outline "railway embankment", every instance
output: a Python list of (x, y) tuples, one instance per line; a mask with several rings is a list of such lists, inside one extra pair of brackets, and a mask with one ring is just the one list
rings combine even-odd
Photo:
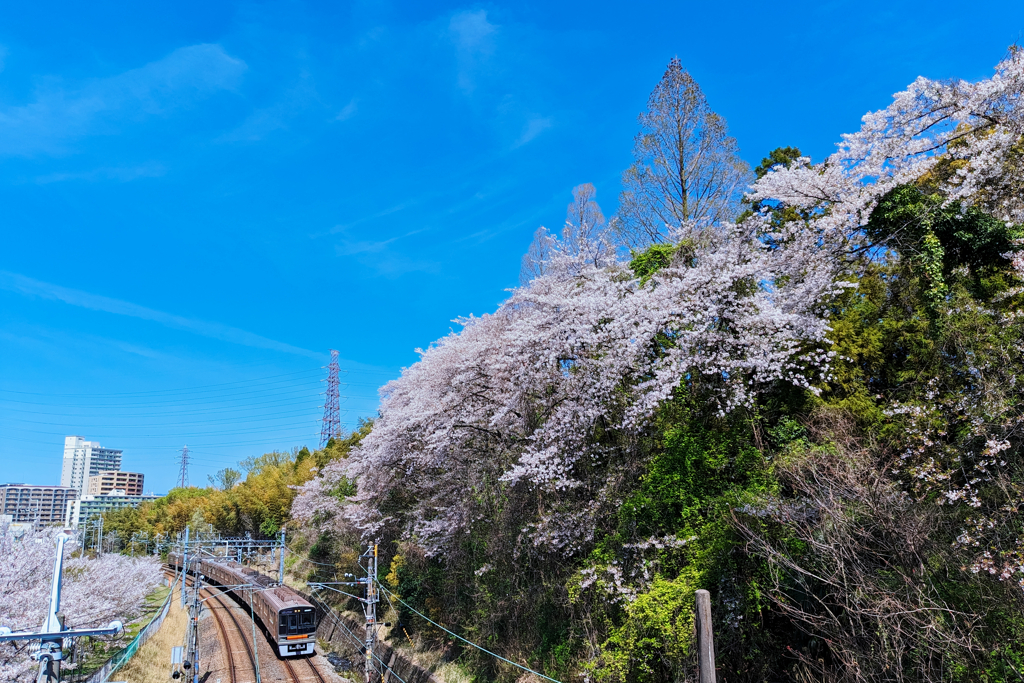
[[(362, 652), (362, 640), (365, 629), (364, 623), (345, 614), (338, 612), (322, 601), (308, 594), (300, 592), (300, 594), (317, 608), (318, 625), (317, 640), (328, 643), (333, 651), (350, 660), (361, 671), (365, 656)], [(415, 663), (401, 651), (385, 641), (378, 641), (375, 650), (375, 658), (384, 671), (382, 683), (442, 683), (434, 676), (434, 672)]]

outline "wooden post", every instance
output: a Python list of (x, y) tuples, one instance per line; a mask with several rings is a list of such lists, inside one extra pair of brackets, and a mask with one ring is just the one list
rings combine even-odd
[(696, 590), (696, 626), (698, 650), (699, 683), (716, 683), (716, 673), (711, 613), (710, 594), (707, 590)]

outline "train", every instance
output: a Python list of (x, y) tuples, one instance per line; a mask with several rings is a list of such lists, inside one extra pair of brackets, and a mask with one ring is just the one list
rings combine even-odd
[[(291, 657), (314, 654), (318, 622), (316, 609), (292, 588), (277, 584), (269, 578), (232, 560), (204, 557), (199, 560), (198, 570), (205, 578), (205, 582), (223, 587), (241, 602), (251, 609), (270, 641), (276, 646), (280, 657)], [(172, 552), (168, 554), (168, 564), (177, 569), (181, 568), (182, 558), (180, 553)], [(248, 588), (233, 590), (231, 586), (253, 585), (254, 589)], [(190, 557), (190, 572), (196, 571), (196, 566)]]

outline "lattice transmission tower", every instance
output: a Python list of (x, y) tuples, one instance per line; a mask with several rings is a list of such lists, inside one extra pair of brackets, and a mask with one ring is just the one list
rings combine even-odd
[(335, 350), (330, 350), (331, 360), (328, 369), (327, 385), (319, 448), (324, 448), (331, 437), (340, 437), (341, 430), (340, 415), (340, 399), (339, 366), (338, 362), (339, 352)]
[(181, 450), (181, 456), (179, 478), (179, 488), (188, 488), (188, 471), (189, 450), (186, 444)]

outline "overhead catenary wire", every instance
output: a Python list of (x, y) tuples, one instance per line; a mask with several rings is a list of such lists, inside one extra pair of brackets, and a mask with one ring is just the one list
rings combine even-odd
[[(326, 602), (314, 595), (310, 596), (319, 603), (326, 614), (330, 616), (336, 625), (340, 625), (348, 634), (358, 646), (362, 647), (363, 643), (334, 612)], [(376, 653), (372, 653), (374, 657), (382, 666), (390, 671), (392, 675), (402, 683), (406, 683), (394, 670), (394, 669), (387, 664)]]
[(0, 389), (0, 393), (9, 393), (40, 396), (101, 397), (134, 396), (164, 393), (179, 393), (202, 390), (213, 387), (222, 387), (254, 382), (265, 382), (269, 380), (284, 377), (293, 377), (302, 375), (319, 376), (320, 370), (309, 369), (296, 372), (248, 379), (224, 383), (172, 389), (164, 389), (134, 392), (124, 392), (103, 394), (83, 393), (69, 393), (57, 394), (45, 392), (29, 392), (4, 389)]
[(562, 682), (510, 660), (480, 646), (438, 624), (409, 605), (398, 596), (392, 593), (381, 585), (378, 585), (379, 589), (385, 593), (389, 593), (400, 603), (408, 609), (422, 618), (429, 623), (456, 638), (477, 649), (498, 659), (514, 666), (520, 669), (538, 676), (554, 683), (562, 683)]
[[(383, 593), (388, 602), (390, 609), (395, 612), (395, 614), (400, 616), (400, 612), (395, 608), (388, 593), (385, 590)], [(402, 629), (411, 646), (414, 647), (413, 641), (412, 640), (404, 626), (399, 618), (399, 625)]]

